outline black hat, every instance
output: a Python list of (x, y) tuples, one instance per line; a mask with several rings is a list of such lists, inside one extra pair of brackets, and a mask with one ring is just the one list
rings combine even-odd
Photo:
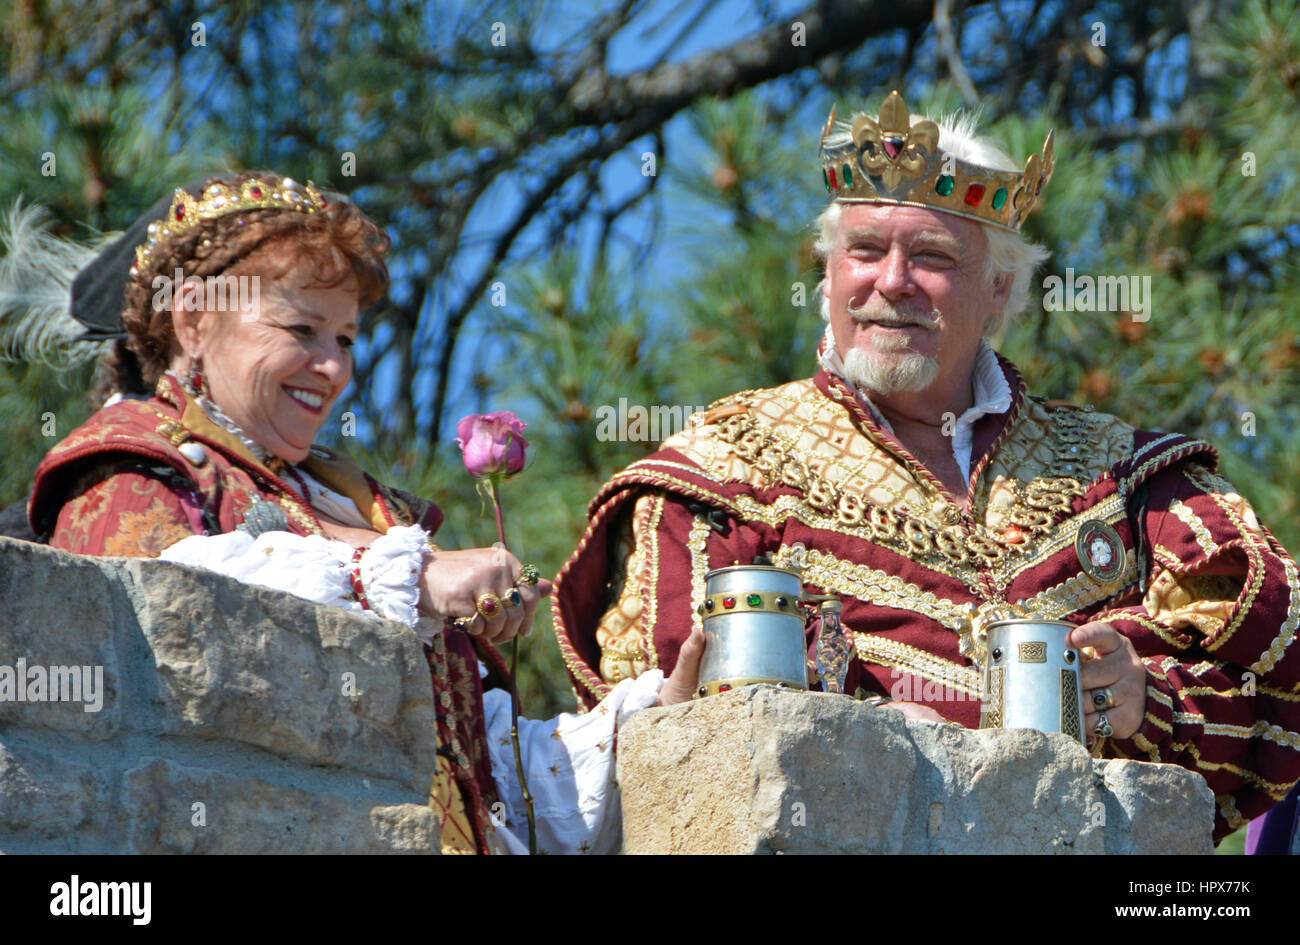
[[(125, 302), (125, 293), (131, 277), (130, 271), (136, 261), (136, 248), (147, 242), (149, 225), (166, 217), (174, 199), (174, 192), (160, 199), (135, 221), (119, 239), (107, 247), (76, 275), (71, 286), (71, 315), (88, 329), (76, 340), (95, 341), (125, 336), (121, 317)], [(209, 177), (186, 185), (183, 189), (197, 199)]]

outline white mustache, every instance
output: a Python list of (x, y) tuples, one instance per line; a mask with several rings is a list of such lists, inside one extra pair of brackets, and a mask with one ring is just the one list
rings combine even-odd
[(942, 325), (942, 316), (938, 309), (926, 311), (911, 307), (895, 306), (886, 301), (869, 301), (860, 306), (847, 306), (847, 312), (857, 323), (875, 323), (892, 327), (917, 326), (934, 331)]

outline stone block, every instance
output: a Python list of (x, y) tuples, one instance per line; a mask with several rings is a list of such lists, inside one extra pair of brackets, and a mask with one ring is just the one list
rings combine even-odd
[(1213, 818), (1209, 790), (1200, 776), (1179, 767), (1128, 762), (1094, 763), (1086, 750), (1065, 736), (1022, 730), (969, 730), (957, 725), (910, 721), (898, 713), (839, 696), (757, 686), (676, 706), (640, 712), (619, 734), (618, 779), (622, 789), (625, 849), (630, 853), (1000, 853), (1209, 852)]
[(100, 769), (94, 766), (57, 755), (38, 745), (11, 740), (0, 745), (0, 852), (9, 852), (13, 839), (20, 838), (29, 846), (48, 841), (50, 853), (80, 849), (106, 828), (111, 807), (111, 790)]
[(66, 554), (32, 543), (0, 537), (0, 730), (15, 727), (74, 732), (95, 741), (114, 737), (121, 724), (122, 678), (114, 642), (114, 601), (125, 600), (110, 566), (103, 561)]
[(156, 666), (156, 692), (166, 732), (235, 741), (257, 746), (288, 759), (354, 769), (397, 780), (420, 792), (428, 790), (436, 751), (432, 689), (421, 646), (412, 631), (400, 625), (327, 607), (202, 571), (160, 561), (132, 561), (129, 566), (138, 585), (137, 614)]
[(236, 775), (157, 758), (145, 758), (140, 765), (127, 772), (123, 781), (123, 809), (129, 813), (128, 841), (131, 852), (146, 853), (264, 854), (271, 853), (369, 854), (386, 853), (440, 853), (440, 838), (437, 820), (429, 807), (414, 803), (387, 803), (375, 797), (358, 778), (355, 792), (311, 790), (253, 776)]

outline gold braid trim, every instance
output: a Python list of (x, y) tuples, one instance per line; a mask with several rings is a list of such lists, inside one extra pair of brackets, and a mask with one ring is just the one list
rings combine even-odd
[(1170, 506), (1169, 510), (1192, 531), (1198, 544), (1208, 557), (1213, 555), (1219, 547), (1212, 537), (1210, 532), (1202, 520), (1190, 507), (1180, 500), (1175, 500)]
[(1233, 795), (1216, 795), (1216, 801), (1220, 812), (1229, 826), (1235, 830), (1248, 825), (1249, 820), (1242, 815), (1237, 807)]
[[(1173, 463), (1186, 454), (1198, 452), (1208, 449), (1217, 454), (1212, 445), (1202, 440), (1186, 440), (1181, 444), (1152, 457), (1146, 461), (1121, 481), (1121, 488), (1124, 493), (1131, 494), (1134, 486), (1146, 478), (1148, 472)], [(1168, 434), (1163, 437), (1150, 443), (1134, 454), (1131, 462), (1136, 462), (1138, 457), (1177, 438), (1181, 438), (1181, 434)]]
[(1203, 714), (1188, 712), (1174, 712), (1173, 721), (1179, 724), (1191, 724), (1200, 726), (1204, 733), (1246, 739), (1261, 737), (1276, 744), (1296, 750), (1300, 750), (1300, 734), (1262, 720), (1249, 727), (1233, 725), (1228, 723), (1208, 723)]
[(1116, 619), (1128, 619), (1155, 633), (1164, 641), (1178, 650), (1184, 651), (1191, 646), (1191, 642), (1187, 640), (1182, 640), (1173, 635), (1173, 631), (1165, 627), (1145, 614), (1131, 613), (1115, 614)]
[(1124, 571), (1113, 581), (1104, 585), (1082, 572), (1018, 603), (1033, 615), (1048, 619), (1058, 619), (1111, 597), (1137, 581), (1137, 566), (1134, 554), (1126, 554)]
[[(1249, 561), (1249, 569), (1254, 573), (1250, 585), (1243, 590), (1243, 599), (1232, 619), (1214, 639), (1206, 642), (1204, 648), (1209, 652), (1213, 652), (1227, 642), (1244, 621), (1262, 587), (1265, 576), (1265, 569), (1260, 547), (1262, 543), (1267, 550), (1267, 544), (1258, 539), (1246, 526), (1243, 520), (1225, 499), (1220, 494), (1212, 494), (1213, 500), (1228, 516), (1242, 536), (1246, 538), (1246, 551)], [(1292, 608), (1295, 608), (1294, 580), (1292, 580)]]
[(883, 637), (853, 630), (854, 651), (860, 660), (884, 666), (904, 669), (912, 674), (926, 679), (946, 683), (978, 700), (982, 696), (979, 674), (975, 668), (958, 665), (926, 651)]
[[(994, 566), (994, 574), (1004, 587), (1018, 576), (1037, 567), (1065, 548), (1073, 548), (1078, 530), (1076, 523), (1097, 519), (1113, 526), (1126, 515), (1123, 495), (1116, 493), (1101, 502), (1063, 520), (1053, 526), (1051, 531), (1029, 552), (1020, 557), (1003, 559)], [(1126, 554), (1127, 558), (1133, 559), (1134, 554)], [(1136, 562), (1132, 570), (1136, 576)]]
[(1239, 777), (1266, 793), (1276, 801), (1283, 800), (1294, 785), (1290, 782), (1278, 783), (1266, 781), (1256, 773), (1227, 762), (1221, 763), (1210, 762), (1202, 759), (1194, 743), (1172, 743), (1171, 752), (1186, 752), (1192, 756), (1198, 768), (1207, 771), (1226, 771)]
[[(1220, 696), (1225, 698), (1240, 697), (1250, 698), (1250, 694), (1245, 693), (1238, 687), (1221, 690), (1206, 686), (1188, 686), (1179, 691), (1182, 695), (1191, 696)], [(1300, 692), (1293, 692), (1262, 685), (1256, 685), (1254, 695), (1262, 695), (1277, 700), (1287, 702), (1300, 702)]]
[[(802, 554), (803, 563), (802, 575), (805, 582), (821, 587), (824, 591), (849, 594), (863, 601), (882, 606), (919, 613), (953, 630), (960, 630), (965, 624), (965, 612), (961, 606), (887, 572), (842, 560), (828, 553), (807, 549)], [(777, 553), (776, 562), (779, 567), (790, 567), (792, 563), (790, 550), (783, 546)]]
[(707, 542), (710, 531), (708, 520), (702, 515), (697, 515), (688, 533), (687, 546), (691, 555), (691, 600), (690, 609), (693, 629), (703, 630), (701, 611), (706, 588), (705, 577), (709, 569), (707, 550)]
[[(1159, 751), (1155, 745), (1139, 731), (1134, 735), (1132, 739), (1139, 749), (1146, 752), (1150, 761), (1154, 763), (1160, 763), (1161, 759)], [(1146, 719), (1153, 722), (1157, 722), (1148, 712)]]
[[(1009, 557), (1022, 558), (1036, 541), (1052, 538), (1059, 525), (1057, 519), (1072, 514), (1072, 499), (1086, 494), (1085, 484), (1075, 477), (1078, 453), (1093, 423), (1066, 412), (1052, 419), (1053, 472), (1058, 465), (1071, 476), (1039, 476), (1025, 484), (1013, 479), (1001, 480), (997, 487), (1011, 496), (1009, 505), (996, 509), (1006, 524), (999, 530), (977, 521), (972, 528), (961, 525), (950, 503), (914, 475), (914, 471), (870, 437), (871, 449), (859, 459), (863, 468), (872, 461), (883, 465), (900, 486), (919, 494), (909, 498), (883, 482), (855, 484), (856, 470), (847, 472), (843, 481), (833, 480), (823, 469), (842, 463), (839, 457), (807, 449), (802, 440), (794, 441), (747, 411), (727, 416), (716, 425), (716, 438), (726, 444), (745, 469), (758, 471), (765, 483), (790, 486), (800, 491), (800, 504), (825, 518), (813, 524), (843, 533), (853, 532), (952, 576), (951, 568), (989, 568)], [(871, 488), (893, 496), (890, 502), (871, 501)], [(808, 512), (791, 510), (807, 523)], [(1057, 550), (1069, 542), (1056, 537)]]
[(664, 496), (656, 495), (646, 525), (647, 533), (646, 546), (647, 550), (645, 608), (645, 615), (643, 626), (650, 629), (642, 634), (644, 649), (649, 660), (649, 668), (653, 669), (659, 666), (658, 654), (653, 637), (653, 631), (657, 623), (659, 559), (659, 529), (665, 504)]
[(1270, 672), (1282, 658), (1286, 650), (1296, 638), (1297, 627), (1300, 623), (1300, 579), (1295, 562), (1286, 554), (1280, 556), (1285, 569), (1290, 593), (1290, 598), (1287, 616), (1270, 646), (1249, 669), (1262, 674)]

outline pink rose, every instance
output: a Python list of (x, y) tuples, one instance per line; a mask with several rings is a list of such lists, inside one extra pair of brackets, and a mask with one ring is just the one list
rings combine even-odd
[(528, 443), (522, 433), (527, 426), (510, 411), (499, 411), (484, 415), (468, 415), (458, 422), (456, 441), (462, 450), (465, 465), (470, 474), (477, 478), (514, 475), (524, 468)]

